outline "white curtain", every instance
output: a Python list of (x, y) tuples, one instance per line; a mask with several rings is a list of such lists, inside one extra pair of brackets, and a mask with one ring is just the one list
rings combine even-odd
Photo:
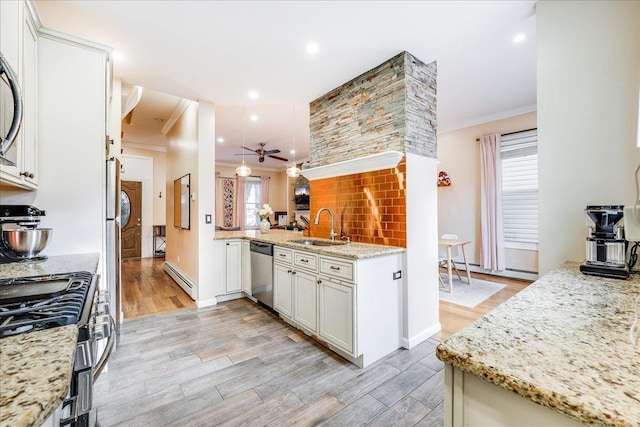
[(261, 181), (261, 206), (269, 203), (269, 183), (270, 177), (268, 176), (262, 176), (260, 177)]
[(243, 177), (237, 176), (236, 180), (235, 203), (235, 216), (234, 214), (235, 222), (234, 226), (239, 226), (243, 231), (245, 228), (245, 188), (245, 178)]
[(482, 239), (481, 252), (481, 265), (483, 269), (494, 271), (502, 271), (505, 267), (505, 259), (502, 202), (502, 187), (500, 149), (500, 134), (493, 134), (480, 137), (481, 153), (481, 235)]

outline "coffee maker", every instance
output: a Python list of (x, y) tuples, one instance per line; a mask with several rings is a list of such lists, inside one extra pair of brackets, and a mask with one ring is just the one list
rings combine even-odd
[(51, 228), (38, 228), (42, 216), (45, 216), (46, 212), (32, 206), (26, 205), (0, 205), (0, 264), (24, 261), (36, 261), (45, 259), (48, 257), (38, 254), (43, 250), (47, 243), (51, 234)]
[(586, 218), (586, 224), (589, 230), (589, 235), (586, 239), (586, 261), (580, 265), (580, 271), (585, 274), (623, 279), (629, 278), (629, 268), (626, 262), (627, 242), (624, 235), (623, 216), (624, 205), (605, 205), (595, 206), (586, 206), (585, 212)]

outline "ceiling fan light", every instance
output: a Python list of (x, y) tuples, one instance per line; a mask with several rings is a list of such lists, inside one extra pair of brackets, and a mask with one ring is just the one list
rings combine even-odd
[(249, 176), (251, 173), (251, 169), (247, 166), (245, 164), (243, 160), (241, 167), (240, 165), (235, 171), (238, 176), (245, 177)]
[(290, 177), (294, 178), (298, 177), (301, 171), (295, 164), (286, 169), (286, 174)]

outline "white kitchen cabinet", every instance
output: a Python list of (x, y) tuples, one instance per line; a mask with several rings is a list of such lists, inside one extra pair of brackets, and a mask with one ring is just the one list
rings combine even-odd
[(293, 314), (293, 320), (311, 332), (317, 333), (317, 306), (318, 298), (317, 275), (300, 270), (292, 271), (294, 295)]
[(285, 321), (326, 343), (329, 348), (360, 367), (369, 365), (401, 347), (402, 323), (402, 293), (403, 281), (400, 275), (404, 264), (404, 254), (397, 253), (370, 258), (353, 260), (327, 255), (321, 252), (304, 251), (275, 246), (274, 251), (274, 308)]
[(327, 278), (320, 278), (318, 282), (319, 294), (319, 337), (345, 351), (351, 355), (355, 356), (354, 338), (355, 300), (354, 296), (355, 286), (350, 284), (343, 284), (337, 283)]
[(38, 174), (37, 102), (38, 57), (38, 37), (34, 14), (26, 2), (14, 1), (1, 1), (0, 6), (0, 49), (16, 74), (20, 85), (23, 102), (23, 119), (21, 127), (16, 139), (5, 156), (16, 165), (12, 166), (3, 165), (0, 169), (0, 184), (34, 190), (38, 188)]
[(293, 314), (292, 308), (293, 306), (293, 290), (292, 271), (291, 267), (284, 264), (274, 263), (273, 272), (274, 309), (282, 316), (292, 318)]
[(227, 240), (225, 250), (225, 284), (224, 282), (225, 293), (233, 293), (242, 291), (242, 245), (240, 240)]
[(250, 247), (250, 242), (247, 240), (242, 240), (241, 244), (242, 248), (241, 247), (242, 252), (241, 269), (242, 291), (249, 295), (251, 295), (251, 270)]

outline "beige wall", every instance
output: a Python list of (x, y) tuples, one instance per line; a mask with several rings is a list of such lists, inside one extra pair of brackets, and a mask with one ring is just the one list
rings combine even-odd
[[(123, 147), (123, 154), (151, 158), (153, 159), (153, 225), (159, 225), (166, 224), (166, 202), (167, 198), (166, 187), (167, 182), (166, 173), (166, 152), (157, 150), (136, 148), (127, 146), (125, 141)], [(159, 197), (161, 192), (162, 197)]]
[[(277, 211), (287, 211), (289, 208), (288, 199), (290, 194), (291, 198), (293, 197), (291, 188), (289, 188), (287, 176), (285, 171), (275, 171), (266, 169), (262, 169), (251, 167), (252, 171), (251, 176), (270, 176), (269, 191), (269, 204), (274, 212)], [(235, 167), (220, 165), (215, 165), (215, 172), (220, 174), (221, 177), (235, 177)], [(274, 219), (272, 215), (271, 220), (272, 224), (274, 224)], [(216, 197), (220, 197), (220, 195), (216, 195)], [(290, 181), (295, 183), (295, 180)], [(293, 214), (289, 211), (291, 216)]]
[(166, 229), (167, 236), (166, 245), (166, 260), (178, 269), (192, 281), (197, 284), (198, 274), (198, 234), (199, 230), (197, 218), (197, 200), (190, 200), (190, 230), (185, 230), (174, 227), (173, 202), (173, 181), (190, 173), (191, 193), (198, 193), (198, 143), (197, 122), (198, 104), (192, 102), (184, 112), (167, 135), (166, 170)]
[(585, 238), (587, 234), (583, 211), (586, 205), (609, 204), (633, 204), (635, 199), (635, 183), (634, 172), (640, 161), (640, 151), (636, 146), (636, 141), (640, 56), (640, 2), (611, 1), (605, 2), (539, 1), (537, 5), (537, 67), (540, 185), (540, 274), (546, 273), (566, 260), (582, 262), (585, 256)]
[[(481, 239), (480, 228), (480, 148), (476, 138), (493, 133), (503, 134), (537, 127), (536, 112), (525, 114), (444, 133), (438, 135), (438, 171), (446, 171), (452, 180), (451, 187), (438, 187), (438, 234), (457, 234), (460, 239), (471, 240), (471, 244), (465, 248), (471, 264), (480, 264)], [(538, 271), (538, 251), (506, 249), (506, 268), (536, 272)], [(478, 266), (477, 271), (481, 271)]]

